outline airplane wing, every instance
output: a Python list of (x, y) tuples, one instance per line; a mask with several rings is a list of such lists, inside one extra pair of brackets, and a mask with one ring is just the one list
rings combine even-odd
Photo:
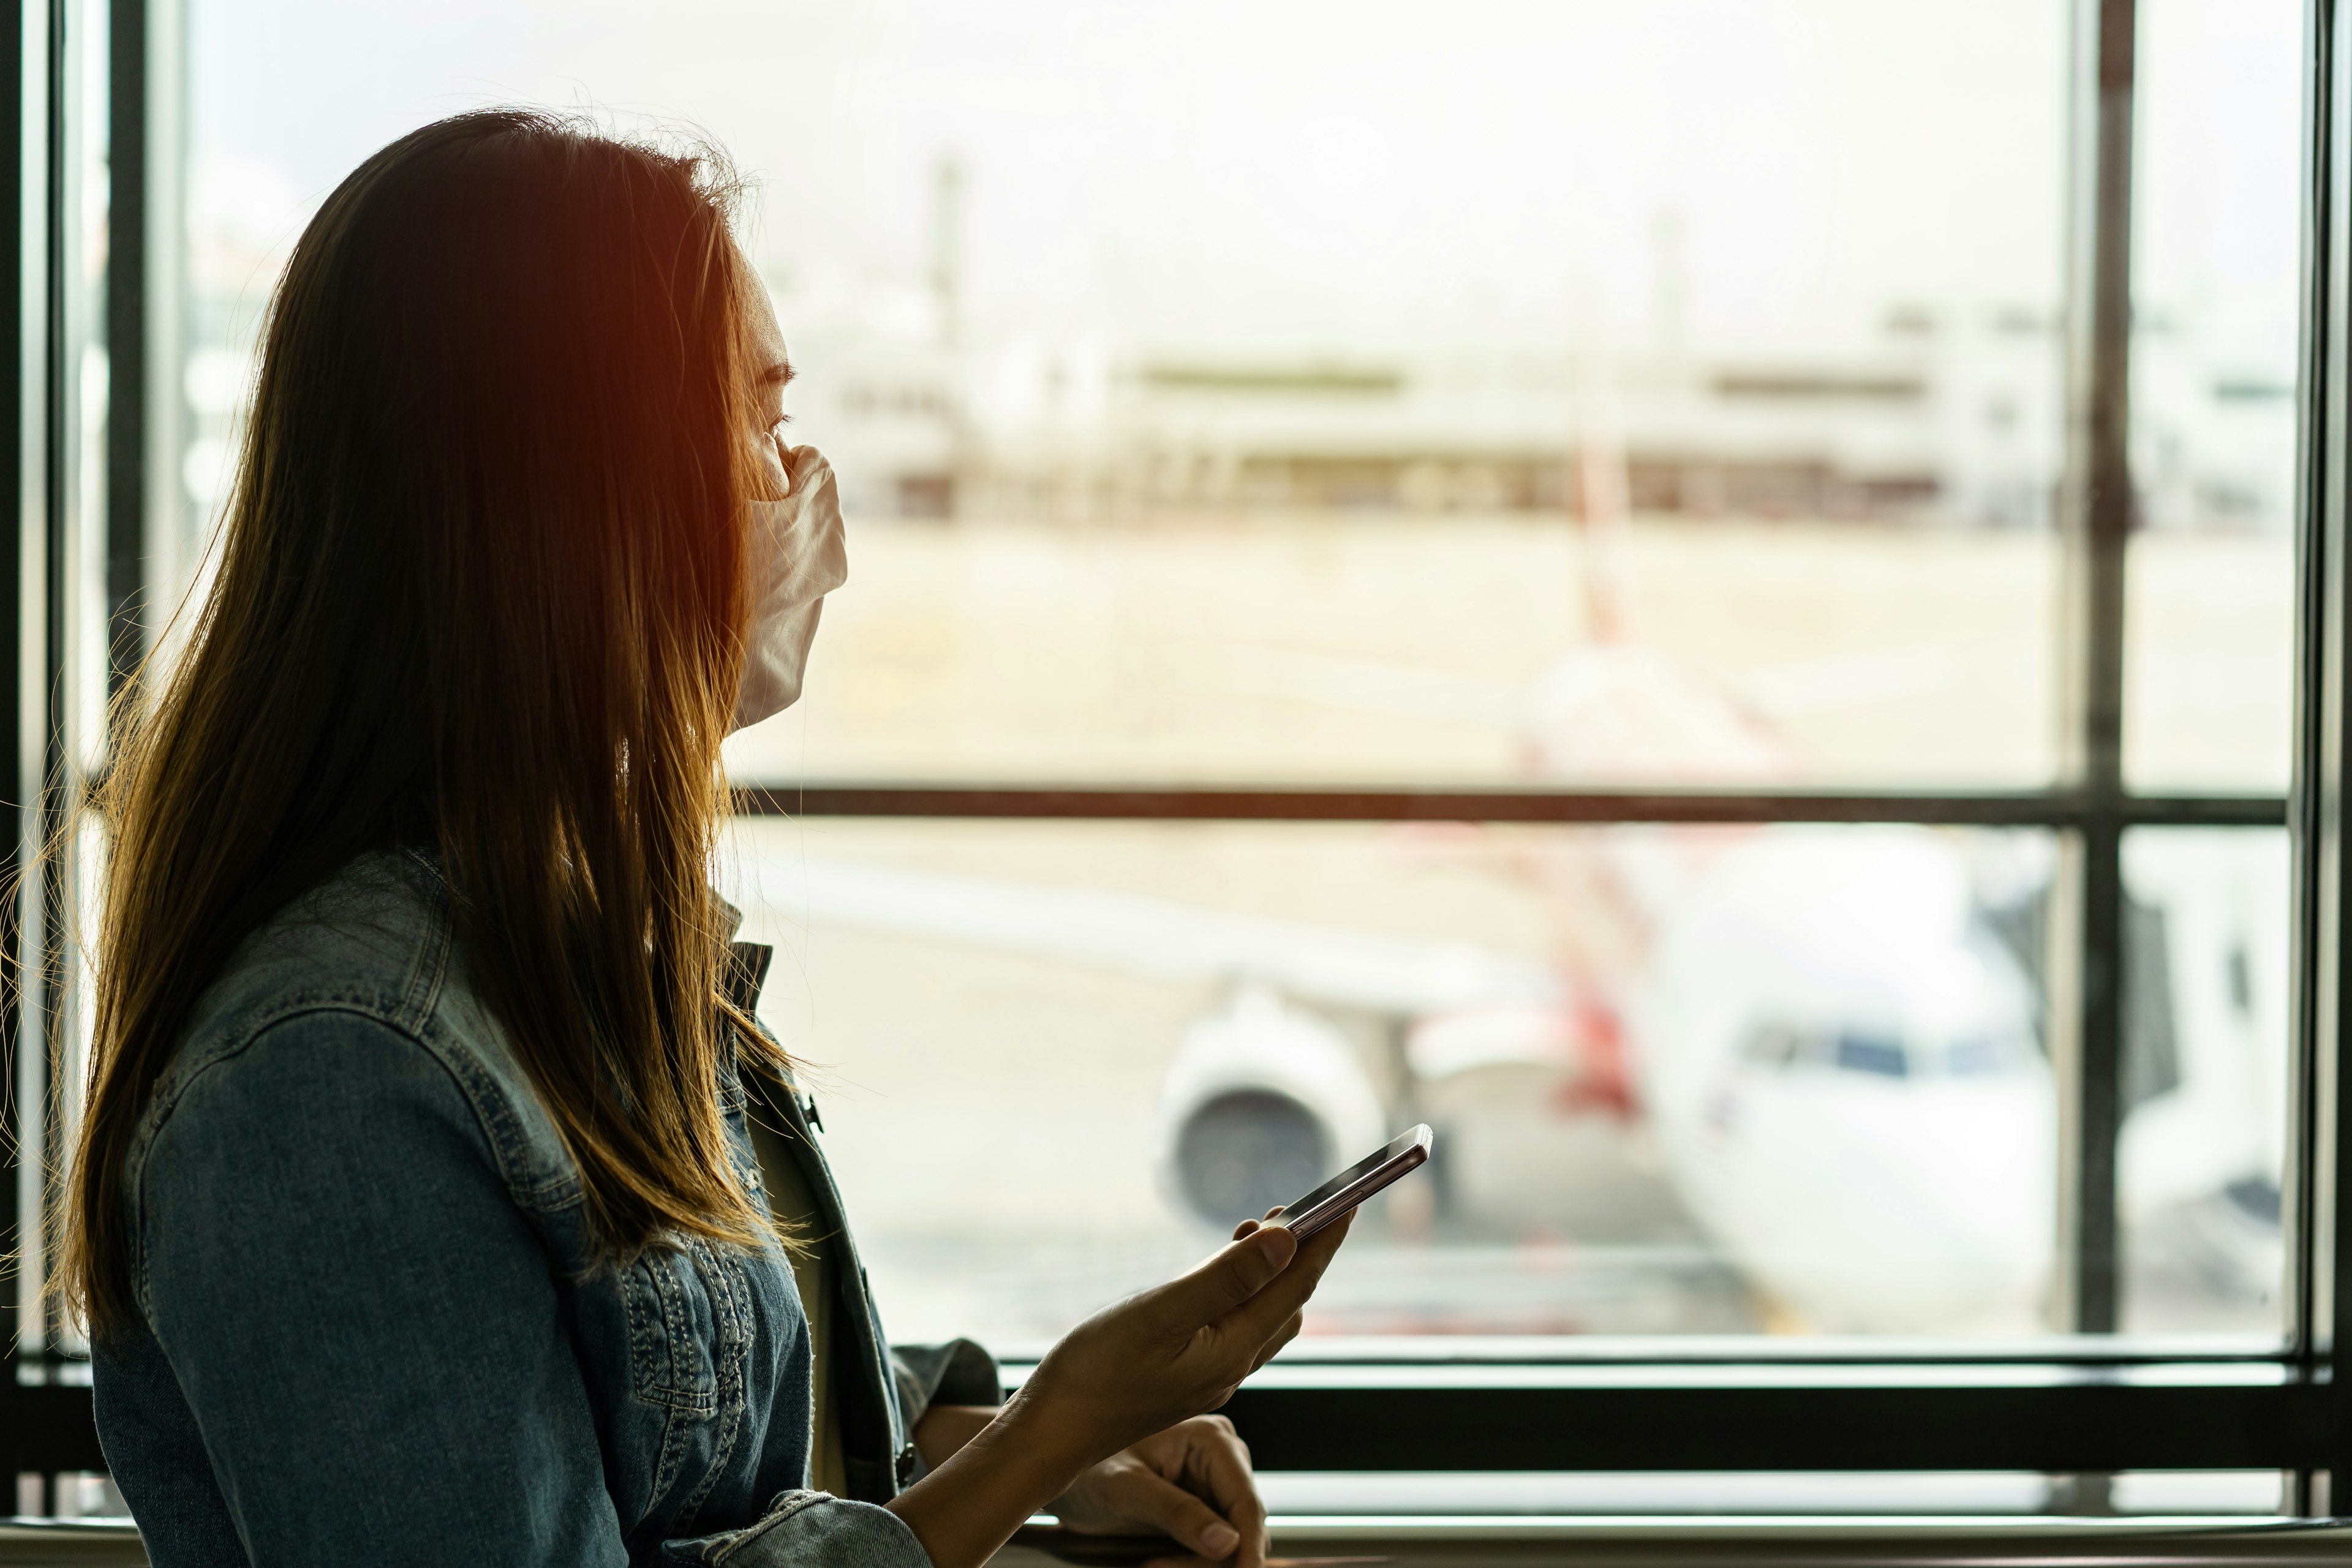
[(728, 895), (790, 923), (840, 926), (929, 938), (1175, 980), (1256, 980), (1301, 1001), (1415, 1016), (1509, 1004), (1547, 1004), (1559, 998), (1559, 983), (1540, 961), (1463, 942), (1415, 940), (1222, 911), (1144, 896), (1091, 889), (1044, 886), (793, 856), (745, 857), (751, 885)]

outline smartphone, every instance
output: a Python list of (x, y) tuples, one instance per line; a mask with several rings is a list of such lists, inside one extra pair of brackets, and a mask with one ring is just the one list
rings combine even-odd
[(1335, 1221), (1369, 1198), (1427, 1161), (1433, 1146), (1433, 1130), (1422, 1123), (1292, 1203), (1285, 1205), (1273, 1223), (1286, 1226), (1302, 1241)]

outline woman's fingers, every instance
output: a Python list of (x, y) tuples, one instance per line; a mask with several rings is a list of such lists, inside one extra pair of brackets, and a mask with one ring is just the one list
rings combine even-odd
[(1112, 1369), (1076, 1372), (1100, 1354), (1111, 1354), (1114, 1364), (1158, 1368), (1150, 1389), (1138, 1389), (1134, 1415), (1163, 1411), (1151, 1425), (1127, 1426), (1115, 1408), (1101, 1411), (1105, 1451), (1169, 1419), (1216, 1408), (1265, 1359), (1298, 1331), (1295, 1320), (1347, 1232), (1345, 1217), (1303, 1244), (1286, 1226), (1259, 1226), (1192, 1271), (1081, 1326), (1042, 1363), (1027, 1387), (1040, 1394), (1060, 1384), (1059, 1372), (1077, 1379), (1073, 1386), (1099, 1391)]
[(1297, 1337), (1303, 1328), (1303, 1312), (1295, 1312), (1285, 1325), (1257, 1351), (1249, 1370), (1253, 1373), (1261, 1368), (1286, 1345)]
[[(1233, 1559), (1238, 1548), (1256, 1543), (1246, 1541), (1243, 1532), (1202, 1499), (1147, 1470), (1138, 1469), (1128, 1478), (1119, 1501), (1122, 1512), (1138, 1521), (1159, 1529), (1203, 1558)], [(1255, 1568), (1263, 1553), (1253, 1549), (1245, 1562), (1237, 1561), (1234, 1568)]]
[[(1352, 1214), (1343, 1216), (1299, 1246), (1288, 1266), (1260, 1289), (1225, 1312), (1217, 1324), (1221, 1339), (1242, 1348), (1244, 1357), (1254, 1355), (1305, 1304), (1345, 1237), (1352, 1219)], [(1289, 1235), (1285, 1227), (1276, 1226), (1257, 1233), (1266, 1237)], [(1238, 1245), (1227, 1252), (1243, 1250)]]
[(1150, 1293), (1169, 1329), (1184, 1333), (1213, 1322), (1261, 1294), (1265, 1286), (1282, 1274), (1299, 1248), (1297, 1240), (1288, 1231), (1279, 1226), (1260, 1230), (1234, 1242), (1196, 1268)]
[(1262, 1568), (1266, 1547), (1265, 1510), (1255, 1487), (1248, 1449), (1227, 1419), (1209, 1415), (1183, 1424), (1188, 1441), (1185, 1476), (1196, 1491), (1205, 1495), (1240, 1536), (1233, 1568)]

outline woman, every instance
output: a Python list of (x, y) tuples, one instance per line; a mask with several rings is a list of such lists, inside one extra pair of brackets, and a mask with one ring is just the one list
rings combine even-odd
[[(1001, 1410), (938, 1401), (942, 1379), (994, 1393), (957, 1351), (882, 1374), (854, 1257), (830, 1245), (831, 1185), (740, 983), (721, 986), (728, 915), (708, 890), (725, 731), (792, 699), (821, 593), (839, 580), (837, 522), (820, 458), (779, 451), (783, 345), (727, 229), (731, 190), (711, 168), (536, 115), (495, 110), (434, 124), (383, 149), (340, 185), (302, 236), (275, 300), (218, 572), (191, 639), (114, 768), (89, 1105), (75, 1171), (67, 1279), (93, 1332), (98, 1421), (111, 1467), (159, 1564), (822, 1563), (865, 1568), (971, 1568), (1041, 1506), (1108, 1526), (1169, 1528), (1194, 1550), (1257, 1568), (1264, 1520), (1231, 1428), (1202, 1415), (1285, 1342), (1339, 1239), (1251, 1226), (1196, 1272), (1101, 1313), (1063, 1340)], [(834, 1274), (821, 1360), (795, 1283), (793, 1251)], [(744, 1108), (757, 1095), (791, 1152), (761, 1177)], [(761, 1189), (793, 1175), (814, 1234), (775, 1222)], [(841, 1443), (845, 1497), (810, 1490), (811, 1449)], [(835, 1372), (825, 1433), (813, 1431), (812, 1377)]]

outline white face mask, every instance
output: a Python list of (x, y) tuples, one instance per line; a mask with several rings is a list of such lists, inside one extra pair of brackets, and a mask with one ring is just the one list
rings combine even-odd
[(746, 565), (751, 587), (751, 622), (732, 725), (739, 730), (772, 716), (797, 700), (824, 596), (846, 581), (845, 539), (835, 479), (825, 458), (811, 446), (783, 452), (789, 492), (782, 500), (751, 502), (751, 532)]

